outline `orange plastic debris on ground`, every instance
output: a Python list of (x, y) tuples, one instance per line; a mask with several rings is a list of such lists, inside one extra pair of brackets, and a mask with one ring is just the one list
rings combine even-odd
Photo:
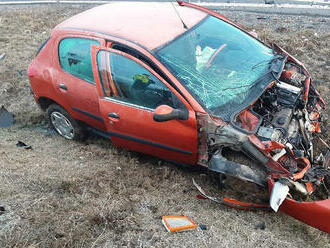
[(197, 224), (187, 217), (183, 216), (163, 216), (162, 218), (162, 222), (168, 232), (172, 232), (183, 231), (197, 228)]

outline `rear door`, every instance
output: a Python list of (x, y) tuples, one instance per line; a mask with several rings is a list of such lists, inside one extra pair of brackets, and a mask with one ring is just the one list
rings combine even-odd
[(61, 98), (66, 100), (69, 104), (69, 109), (67, 109), (75, 119), (78, 119), (92, 126), (100, 129), (104, 129), (104, 124), (99, 110), (98, 93), (94, 79), (91, 60), (91, 46), (104, 44), (104, 40), (95, 38), (73, 35), (65, 35), (57, 38), (55, 56), (58, 69), (53, 77), (55, 88)]
[[(115, 145), (137, 151), (174, 161), (195, 164), (196, 162), (198, 144), (197, 137), (197, 131), (195, 113), (186, 101), (164, 80), (148, 66), (132, 56), (116, 50), (103, 48), (92, 47), (92, 54), (95, 80), (99, 91), (99, 103), (101, 115), (106, 125), (107, 133)], [(188, 120), (174, 120), (163, 122), (156, 122), (152, 119), (155, 108), (160, 105), (168, 105), (174, 108), (180, 108), (189, 112), (189, 116)]]

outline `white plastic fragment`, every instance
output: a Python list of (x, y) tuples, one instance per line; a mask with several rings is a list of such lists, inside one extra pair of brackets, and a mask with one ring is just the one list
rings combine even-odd
[(276, 182), (272, 190), (270, 200), (270, 205), (272, 209), (276, 212), (277, 212), (279, 208), (285, 199), (289, 192), (289, 188), (288, 186), (283, 184), (280, 182)]
[(6, 53), (2, 53), (0, 56), (0, 60), (4, 59), (6, 55)]

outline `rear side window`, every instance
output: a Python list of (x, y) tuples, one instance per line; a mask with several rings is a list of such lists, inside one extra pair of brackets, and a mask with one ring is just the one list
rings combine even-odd
[(92, 69), (91, 58), (91, 54), (90, 50), (92, 45), (97, 45), (101, 44), (98, 41), (89, 39), (81, 38), (65, 38), (60, 42), (59, 47), (59, 60), (62, 68), (67, 72), (82, 79), (95, 84)]

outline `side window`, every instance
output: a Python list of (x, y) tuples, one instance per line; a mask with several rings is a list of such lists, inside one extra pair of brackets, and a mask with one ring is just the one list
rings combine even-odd
[(182, 105), (181, 101), (156, 77), (144, 67), (132, 60), (128, 58), (118, 54), (101, 51), (98, 55), (98, 61), (100, 77), (102, 79), (103, 89), (106, 96), (108, 96), (105, 91), (110, 87), (106, 85), (109, 81), (106, 75), (110, 73), (105, 73), (105, 69), (104, 54), (106, 53), (109, 59), (111, 75), (115, 85), (115, 89), (118, 93), (118, 95), (114, 94), (113, 98), (129, 103), (153, 109), (160, 105), (165, 104), (175, 108)]
[(94, 83), (94, 79), (92, 70), (91, 57), (90, 47), (94, 44), (96, 45), (101, 44), (97, 41), (83, 38), (65, 38), (60, 42), (59, 47), (59, 60), (62, 68), (67, 72), (71, 74), (89, 82)]

